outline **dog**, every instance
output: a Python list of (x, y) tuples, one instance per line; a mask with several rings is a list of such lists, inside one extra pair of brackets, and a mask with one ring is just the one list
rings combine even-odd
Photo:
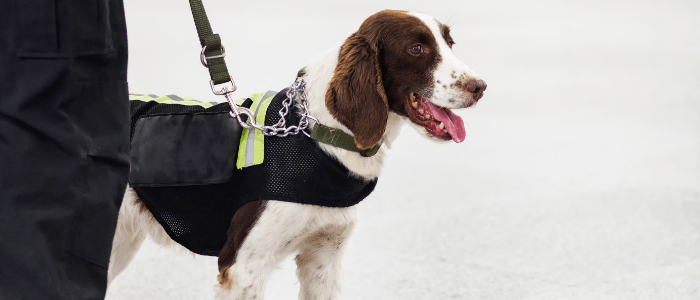
[[(354, 176), (366, 180), (374, 180), (379, 176), (388, 147), (397, 136), (403, 123), (407, 122), (418, 132), (432, 140), (462, 142), (466, 135), (462, 119), (451, 111), (473, 106), (483, 95), (487, 84), (454, 55), (451, 48), (455, 44), (448, 27), (428, 15), (412, 12), (386, 10), (373, 15), (364, 21), (357, 32), (348, 37), (344, 42), (306, 65), (303, 79), (307, 82), (308, 110), (320, 123), (351, 134), (358, 149), (369, 149), (383, 142), (376, 155), (370, 157), (321, 143), (317, 146), (348, 169)], [(267, 278), (285, 256), (296, 254), (297, 274), (300, 284), (299, 299), (339, 299), (341, 292), (341, 259), (345, 244), (357, 221), (357, 206), (343, 207), (327, 207), (266, 199), (248, 203), (236, 211), (228, 231), (226, 244), (219, 254), (219, 269), (216, 299), (262, 299)], [(120, 212), (112, 250), (108, 277), (109, 283), (126, 268), (147, 236), (161, 246), (178, 246), (144, 206), (134, 190), (128, 186)]]

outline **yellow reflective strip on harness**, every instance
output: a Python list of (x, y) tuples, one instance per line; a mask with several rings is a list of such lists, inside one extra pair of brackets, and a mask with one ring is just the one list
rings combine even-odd
[[(216, 104), (209, 102), (203, 102), (187, 97), (182, 97), (174, 95), (160, 95), (138, 94), (129, 94), (129, 101), (140, 101), (149, 102), (151, 101), (162, 104), (173, 104), (191, 106), (200, 106), (204, 108), (209, 108)], [(245, 99), (238, 99), (234, 101), (240, 105)]]
[[(243, 129), (241, 136), (241, 141), (240, 143), (236, 166), (239, 170), (246, 166), (247, 151), (248, 145), (248, 141), (250, 133), (250, 129)], [(253, 102), (251, 106), (250, 105), (251, 110), (255, 110), (265, 94), (264, 92), (260, 93), (254, 94), (249, 97)]]
[[(239, 151), (236, 164), (237, 168), (240, 169), (251, 166), (262, 164), (264, 160), (264, 143), (265, 136), (262, 131), (257, 130), (251, 131), (248, 129), (244, 129), (241, 136), (241, 142), (239, 147)], [(272, 100), (277, 93), (273, 91), (267, 91), (269, 92), (254, 94), (250, 98), (253, 102), (249, 108), (255, 113), (255, 120), (257, 124), (264, 125), (265, 123), (267, 110)]]
[[(263, 164), (264, 159), (264, 141), (265, 135), (259, 130), (255, 132), (254, 155), (253, 165)], [(256, 115), (257, 123), (264, 125), (265, 123), (267, 110), (274, 97), (273, 93), (271, 97), (266, 98), (260, 106)]]
[(245, 156), (247, 143), (247, 139), (248, 129), (243, 129), (241, 136), (241, 141), (239, 146), (236, 165), (237, 169), (242, 169), (245, 165)]

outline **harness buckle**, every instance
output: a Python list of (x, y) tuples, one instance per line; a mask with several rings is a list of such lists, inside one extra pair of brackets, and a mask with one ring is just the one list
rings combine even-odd
[(221, 48), (222, 54), (213, 56), (207, 56), (206, 57), (205, 52), (207, 48), (205, 44), (205, 47), (204, 45), (200, 54), (200, 62), (201, 62), (203, 66), (208, 68), (208, 59), (225, 58), (226, 56), (226, 51), (224, 46), (222, 43)]

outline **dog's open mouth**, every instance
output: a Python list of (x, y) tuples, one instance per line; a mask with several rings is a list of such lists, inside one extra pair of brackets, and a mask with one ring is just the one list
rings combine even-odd
[(457, 143), (464, 141), (466, 136), (463, 120), (449, 109), (435, 105), (424, 98), (417, 94), (411, 94), (408, 101), (406, 101), (405, 108), (408, 115), (412, 122), (418, 125), (425, 127), (428, 133), (437, 138), (445, 140), (453, 140)]

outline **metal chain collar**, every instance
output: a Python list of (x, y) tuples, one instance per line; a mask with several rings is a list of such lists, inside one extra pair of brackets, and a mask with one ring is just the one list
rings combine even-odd
[[(286, 99), (283, 100), (283, 106), (278, 113), (280, 117), (279, 121), (275, 124), (270, 126), (263, 126), (255, 122), (255, 115), (250, 109), (237, 105), (234, 100), (232, 94), (235, 90), (235, 83), (231, 90), (227, 87), (217, 92), (212, 82), (212, 91), (217, 95), (224, 95), (232, 109), (230, 115), (238, 120), (242, 127), (249, 129), (253, 128), (259, 130), (266, 136), (272, 136), (285, 137), (289, 135), (296, 135), (301, 132), (310, 138), (310, 134), (306, 132), (311, 120), (319, 123), (315, 117), (311, 116), (308, 110), (308, 104), (306, 90), (306, 81), (299, 76), (286, 92)], [(293, 102), (298, 97), (299, 103), (302, 110), (299, 123), (298, 125), (291, 125), (287, 127), (285, 118), (289, 113), (289, 109)], [(247, 120), (243, 120), (242, 115), (248, 116)]]

